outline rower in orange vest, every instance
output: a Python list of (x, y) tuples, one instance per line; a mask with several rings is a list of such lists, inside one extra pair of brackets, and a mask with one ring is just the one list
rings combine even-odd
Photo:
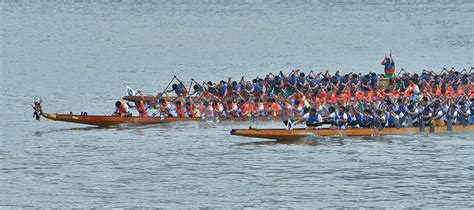
[(271, 116), (276, 117), (280, 115), (280, 108), (278, 104), (274, 98), (273, 98), (270, 100), (271, 104), (269, 110), (268, 110)]
[(242, 116), (246, 116), (251, 117), (252, 115), (252, 109), (251, 105), (252, 106), (249, 102), (245, 102), (242, 107)]
[(351, 90), (349, 95), (348, 96), (348, 103), (349, 105), (353, 105), (353, 106), (357, 105), (357, 95), (355, 91), (353, 90)]
[(232, 100), (228, 100), (227, 103), (226, 108), (226, 112), (227, 116), (238, 117), (239, 117), (239, 109), (236, 103), (232, 102)]
[(176, 101), (175, 104), (174, 109), (177, 115), (176, 117), (184, 117), (186, 116), (184, 106), (181, 101)]
[(458, 97), (463, 95), (464, 94), (463, 87), (462, 86), (458, 86), (457, 95)]
[(330, 99), (330, 103), (333, 104), (333, 105), (338, 103), (338, 100), (337, 95), (335, 91), (334, 90), (331, 94)]
[(213, 118), (214, 116), (214, 109), (211, 104), (208, 101), (204, 101), (203, 104), (202, 108), (200, 106), (200, 109), (202, 109), (201, 113), (202, 117), (205, 118)]
[(364, 97), (364, 92), (357, 91), (355, 94), (356, 94), (356, 97), (358, 101), (363, 101)]
[(115, 106), (115, 110), (113, 114), (111, 115), (114, 116), (127, 117), (132, 116), (132, 112), (131, 114), (129, 107), (125, 102), (121, 101), (116, 101)]
[(140, 117), (150, 117), (148, 113), (148, 108), (145, 102), (143, 101), (145, 100), (138, 100), (140, 101), (135, 101), (135, 107), (138, 112)]

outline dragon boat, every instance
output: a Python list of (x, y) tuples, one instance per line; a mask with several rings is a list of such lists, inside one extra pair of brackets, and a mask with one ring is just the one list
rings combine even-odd
[(418, 127), (405, 128), (407, 127), (395, 128), (390, 127), (380, 130), (376, 128), (359, 128), (337, 129), (327, 128), (323, 129), (303, 128), (299, 128), (291, 130), (281, 129), (232, 129), (230, 133), (231, 135), (275, 140), (280, 141), (290, 140), (308, 136), (322, 136), (320, 137), (329, 136), (374, 136), (397, 135), (410, 135), (428, 133), (430, 132), (435, 133), (458, 132), (474, 132), (474, 125), (453, 125), (451, 129), (446, 126), (437, 126), (430, 129), (421, 129)]
[(262, 118), (236, 117), (232, 117), (228, 118), (222, 117), (217, 118), (185, 117), (142, 117), (138, 116), (122, 117), (118, 116), (96, 115), (89, 115), (83, 114), (79, 115), (71, 114), (54, 114), (43, 112), (42, 108), (40, 103), (35, 103), (34, 110), (35, 110), (34, 114), (37, 120), (42, 116), (50, 120), (59, 121), (103, 127), (113, 126), (121, 124), (138, 125), (147, 125), (165, 123), (181, 122), (198, 121), (211, 121), (227, 122), (225, 121), (236, 122), (256, 121), (263, 122), (277, 122), (282, 120), (278, 117)]

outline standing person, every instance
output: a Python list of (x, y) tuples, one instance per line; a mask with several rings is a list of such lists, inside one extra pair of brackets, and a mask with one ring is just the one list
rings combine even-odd
[(385, 53), (385, 59), (380, 64), (384, 66), (384, 69), (385, 77), (390, 79), (391, 81), (393, 78), (394, 73), (395, 75), (395, 65), (394, 61), (392, 57), (392, 53), (391, 51), (388, 58)]

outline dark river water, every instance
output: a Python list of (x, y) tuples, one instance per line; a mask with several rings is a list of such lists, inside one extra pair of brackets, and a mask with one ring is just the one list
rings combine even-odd
[[(149, 126), (100, 129), (81, 125), (33, 120), (31, 105), (35, 96), (42, 96), (45, 112), (62, 113), (86, 111), (90, 114), (111, 114), (116, 99), (124, 95), (126, 84), (151, 95), (161, 91), (175, 74), (187, 83), (191, 77), (199, 81), (261, 76), (269, 72), (294, 68), (354, 72), (381, 71), (380, 60), (392, 48), (397, 66), (418, 72), (423, 69), (468, 68), (474, 65), (474, 4), (473, 0), (419, 1), (347, 1), (185, 0), (179, 1), (123, 0), (1, 0), (0, 5), (0, 87), (2, 92), (0, 118), (0, 206), (27, 207), (326, 207), (373, 207), (474, 208), (474, 139), (472, 133), (458, 134), (353, 138), (307, 138), (285, 143), (265, 142), (257, 139), (229, 136), (231, 128), (244, 128), (249, 124), (192, 122)], [(259, 126), (282, 127), (278, 123)]]

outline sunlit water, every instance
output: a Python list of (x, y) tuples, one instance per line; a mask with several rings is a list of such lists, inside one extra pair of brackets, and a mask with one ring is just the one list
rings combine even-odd
[[(174, 74), (187, 83), (192, 76), (197, 81), (260, 76), (269, 72), (294, 68), (364, 72), (373, 71), (381, 72), (380, 62), (385, 52), (393, 48), (396, 66), (414, 70), (448, 67), (467, 68), (473, 65), (474, 33), (473, 29), (474, 3), (470, 1), (419, 1), (415, 5), (408, 1), (321, 1), (181, 1), (175, 4), (164, 1), (17, 1), (3, 0), (0, 4), (1, 72), (2, 110), (0, 114), (0, 206), (100, 207), (151, 206), (176, 207), (255, 207), (270, 206), (293, 207), (474, 207), (474, 144), (472, 133), (459, 134), (354, 138), (335, 137), (320, 139), (312, 137), (282, 143), (266, 142), (256, 139), (229, 136), (230, 128), (248, 128), (248, 124), (190, 122), (132, 128), (126, 126), (104, 129), (44, 120), (37, 122), (31, 118), (33, 96), (42, 96), (45, 110), (52, 113), (87, 112), (91, 114), (111, 114), (115, 100), (125, 94), (125, 84), (151, 95), (163, 89)], [(258, 126), (281, 127), (279, 123)]]

